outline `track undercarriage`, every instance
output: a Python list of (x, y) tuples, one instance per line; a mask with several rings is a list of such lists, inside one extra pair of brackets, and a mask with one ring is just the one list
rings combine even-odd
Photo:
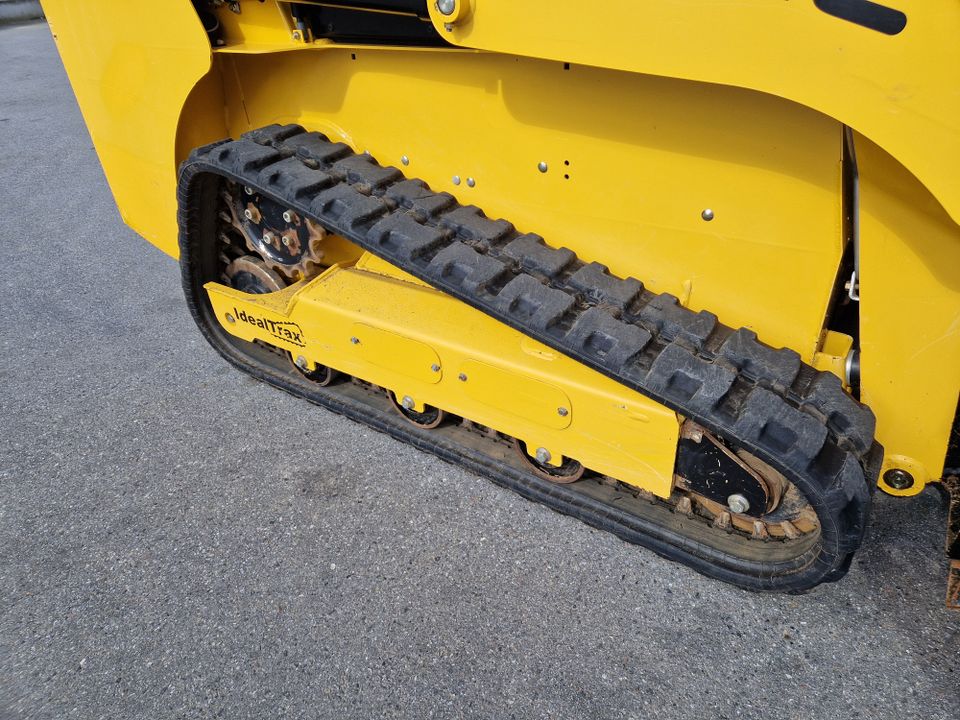
[(380, 429), (511, 487), (521, 493), (715, 577), (752, 589), (798, 591), (842, 576), (861, 540), (882, 451), (873, 440), (873, 415), (844, 391), (839, 378), (804, 365), (796, 353), (764, 346), (751, 332), (723, 327), (711, 313), (687, 311), (673, 296), (650, 293), (637, 279), (617, 279), (598, 263), (589, 263), (454, 200), (315, 133), (293, 126), (274, 126), (196, 151), (180, 170), (181, 259), (188, 301), (205, 336), (231, 362), (261, 379)]

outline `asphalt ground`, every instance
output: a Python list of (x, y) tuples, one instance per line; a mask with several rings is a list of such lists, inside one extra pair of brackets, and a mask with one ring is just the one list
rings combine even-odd
[(801, 596), (760, 596), (725, 586), (530, 502), (406, 445), (247, 378), (226, 365), (201, 338), (184, 307), (176, 264), (122, 224), (45, 24), (0, 29), (0, 467), (0, 718), (693, 718), (958, 718), (960, 704), (960, 616), (943, 608), (945, 502), (933, 488), (907, 501), (878, 494), (870, 536), (845, 580)]

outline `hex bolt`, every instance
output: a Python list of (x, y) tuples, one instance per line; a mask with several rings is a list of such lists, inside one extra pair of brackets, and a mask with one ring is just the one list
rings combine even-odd
[(747, 512), (750, 507), (750, 503), (744, 495), (738, 493), (728, 496), (727, 505), (732, 512), (739, 514)]
[(441, 14), (448, 16), (453, 14), (456, 8), (456, 0), (437, 0), (437, 8)]
[(701, 212), (701, 216), (704, 221), (710, 221), (714, 219), (714, 212), (711, 208), (706, 208)]
[(476, 184), (475, 179), (471, 177), (468, 177), (466, 183), (468, 187), (474, 187)]
[(302, 355), (298, 355), (295, 362), (298, 367), (305, 370), (307, 369), (307, 362), (306, 358)]
[(350, 342), (355, 345), (360, 344), (360, 340), (358, 337), (354, 336), (350, 338)]
[(435, 363), (431, 365), (431, 370), (434, 372), (439, 372), (441, 368), (442, 367), (438, 364)]
[(544, 161), (540, 161), (537, 166), (539, 171), (542, 173), (546, 173), (548, 170), (548, 164)]
[(302, 38), (300, 32), (296, 30), (292, 32), (292, 39), (296, 41), (298, 41)]
[(559, 407), (557, 411), (559, 416), (564, 417), (568, 415), (569, 411), (566, 407)]
[(267, 245), (272, 245), (274, 238), (273, 233), (268, 232), (263, 235), (262, 242)]
[(548, 463), (552, 457), (551, 453), (544, 447), (539, 447), (536, 451), (536, 459), (539, 463), (544, 464)]
[(253, 220), (253, 213), (249, 208), (244, 211), (244, 215), (247, 220)]
[(405, 395), (402, 399), (401, 404), (404, 409), (411, 410), (414, 408), (415, 402), (413, 398), (409, 395)]
[(914, 477), (908, 472), (898, 468), (892, 468), (885, 472), (883, 478), (885, 483), (892, 488), (898, 490), (906, 490), (914, 485)]
[(235, 319), (233, 315), (229, 313), (227, 313), (225, 317), (226, 317), (226, 321), (231, 324), (235, 323)]
[(289, 209), (282, 214), (283, 220), (287, 223), (292, 223), (294, 216), (293, 214)]
[(252, 195), (254, 191), (253, 190), (250, 186), (244, 186), (244, 190), (247, 195)]
[(468, 378), (467, 377), (466, 373), (461, 373), (458, 375), (458, 379), (463, 382), (466, 382)]
[(461, 181), (461, 179), (459, 175), (454, 175), (452, 178), (452, 182), (456, 187), (456, 185), (460, 185)]
[(405, 166), (409, 165), (409, 158), (406, 154), (401, 157), (401, 163)]

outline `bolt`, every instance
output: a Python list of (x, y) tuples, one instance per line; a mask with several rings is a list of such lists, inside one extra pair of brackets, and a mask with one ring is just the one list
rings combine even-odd
[(290, 237), (288, 236), (284, 236), (283, 235), (282, 240), (283, 245), (288, 247), (291, 243), (292, 241)]
[(355, 336), (354, 336), (350, 338), (351, 345), (352, 344), (356, 345), (360, 343), (360, 339)]
[(468, 187), (474, 187), (476, 183), (473, 177), (468, 177), (466, 182)]
[(560, 416), (563, 417), (567, 416), (569, 412), (567, 408), (563, 407), (559, 407), (557, 411)]
[(245, 218), (249, 220), (253, 220), (253, 212), (249, 209), (245, 209), (244, 214)]
[(906, 490), (914, 485), (914, 478), (910, 473), (901, 469), (889, 469), (884, 474), (883, 478), (885, 483), (892, 488), (898, 490)]
[(441, 366), (440, 365), (435, 363), (431, 365), (431, 370), (434, 372), (439, 372), (441, 368)]
[(536, 459), (539, 463), (544, 464), (548, 463), (551, 459), (552, 455), (547, 449), (543, 447), (539, 447), (536, 451)]
[(253, 190), (250, 186), (245, 186), (244, 189), (245, 193), (249, 195), (252, 195), (254, 191)]
[(708, 208), (702, 211), (701, 216), (704, 221), (711, 221), (714, 217), (714, 212), (712, 209)]
[(731, 511), (739, 514), (747, 512), (750, 507), (750, 503), (744, 495), (737, 493), (730, 495), (727, 499), (727, 504)]
[(468, 378), (466, 374), (464, 373), (460, 373), (457, 378), (461, 381), (466, 382)]
[(282, 214), (283, 220), (287, 223), (292, 223), (294, 219), (294, 214), (289, 209)]
[(305, 370), (307, 369), (307, 362), (306, 358), (302, 355), (298, 355), (295, 362), (298, 367)]
[(537, 166), (539, 171), (542, 173), (546, 173), (548, 170), (548, 164), (544, 161), (540, 161)]
[(456, 0), (437, 0), (437, 8), (441, 14), (449, 16), (453, 14), (456, 8)]
[(273, 233), (268, 232), (263, 235), (262, 242), (267, 245), (272, 245), (274, 238)]
[(292, 32), (292, 36), (293, 40), (299, 41), (301, 39), (301, 35), (300, 32), (296, 30)]
[(455, 174), (452, 178), (452, 183), (455, 185), (459, 185), (461, 181), (461, 180), (460, 176), (456, 175)]
[(227, 312), (226, 317), (227, 322), (231, 324), (235, 323), (235, 319), (233, 315)]
[(405, 155), (404, 154), (401, 158), (401, 162), (404, 166), (409, 165), (409, 157)]
[(405, 395), (402, 399), (401, 404), (403, 408), (408, 410), (412, 410), (415, 404), (414, 400), (410, 395)]

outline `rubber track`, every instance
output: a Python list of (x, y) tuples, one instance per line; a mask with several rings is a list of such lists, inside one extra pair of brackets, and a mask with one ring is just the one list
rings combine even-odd
[(672, 295), (651, 293), (638, 279), (615, 277), (600, 263), (583, 263), (570, 249), (549, 247), (539, 235), (518, 232), (508, 221), (488, 219), (478, 207), (459, 205), (451, 194), (433, 192), (423, 181), (405, 178), (398, 168), (380, 166), (370, 157), (295, 125), (274, 125), (195, 150), (181, 167), (179, 189), (181, 244), (189, 243), (189, 212), (196, 181), (208, 173), (232, 179), (315, 221), (437, 288), (697, 422), (776, 467), (795, 482), (819, 512), (823, 547), (813, 574), (826, 581), (843, 574), (864, 534), (883, 449), (874, 440), (875, 420), (871, 411), (845, 392), (838, 377), (803, 364), (796, 351), (767, 347), (750, 330), (725, 327), (712, 313), (687, 310)]

